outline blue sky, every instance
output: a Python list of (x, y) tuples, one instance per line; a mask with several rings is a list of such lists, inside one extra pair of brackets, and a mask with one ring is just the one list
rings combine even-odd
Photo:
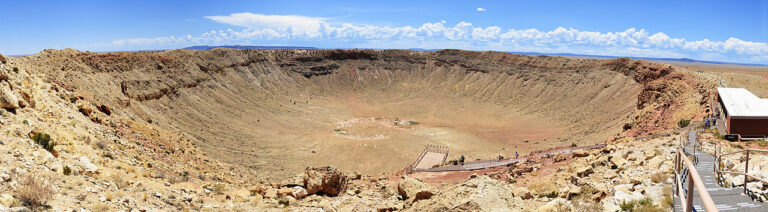
[(47, 48), (75, 48), (80, 50), (105, 51), (181, 48), (194, 45), (288, 45), (327, 48), (457, 48), (474, 50), (529, 51), (648, 57), (683, 57), (706, 60), (768, 64), (768, 0), (750, 1), (599, 1), (423, 1), (419, 0), (399, 1), (180, 1), (31, 1), (0, 0), (0, 53), (10, 55), (31, 54)]

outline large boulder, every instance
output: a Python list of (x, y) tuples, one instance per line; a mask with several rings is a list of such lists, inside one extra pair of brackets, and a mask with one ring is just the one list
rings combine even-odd
[(4, 63), (3, 64), (7, 63), (7, 59), (4, 55), (0, 54), (0, 63)]
[(577, 175), (579, 177), (585, 177), (590, 175), (590, 174), (594, 173), (593, 167), (588, 165), (582, 165), (574, 168), (573, 173)]
[(408, 177), (406, 176), (398, 185), (398, 193), (405, 199), (410, 203), (425, 199), (430, 199), (436, 192), (428, 184), (421, 181), (417, 179)]
[(589, 155), (589, 152), (583, 149), (581, 149), (573, 151), (573, 156), (576, 157), (585, 157)]
[(277, 193), (276, 193), (278, 197), (283, 197), (292, 195), (293, 191), (293, 189), (286, 187), (285, 188), (281, 188), (277, 190)]
[(627, 168), (625, 166), (628, 162), (627, 160), (622, 157), (618, 156), (619, 157), (615, 156), (611, 158), (610, 161), (612, 165), (612, 168), (619, 168), (623, 167)]
[(513, 189), (513, 193), (515, 197), (519, 197), (523, 199), (529, 199), (533, 198), (533, 196), (529, 190), (527, 188), (523, 187), (516, 187)]
[(7, 109), (15, 109), (19, 108), (19, 101), (16, 96), (15, 96), (11, 90), (10, 85), (6, 81), (2, 81), (1, 83), (0, 81), (0, 108)]
[(543, 205), (536, 210), (536, 212), (560, 212), (571, 211), (575, 211), (575, 209), (572, 204), (568, 201), (564, 199), (559, 198), (549, 201), (547, 204)]
[(305, 170), (304, 187), (309, 195), (314, 194), (324, 194), (330, 196), (337, 196), (343, 192), (346, 188), (347, 180), (347, 176), (341, 172), (334, 168), (330, 167), (321, 167), (317, 168), (308, 168)]
[(604, 211), (620, 211), (620, 204), (624, 202), (629, 202), (635, 200), (639, 200), (645, 197), (639, 192), (633, 192), (627, 191), (623, 189), (619, 189), (615, 191), (613, 196), (607, 198), (603, 201)]

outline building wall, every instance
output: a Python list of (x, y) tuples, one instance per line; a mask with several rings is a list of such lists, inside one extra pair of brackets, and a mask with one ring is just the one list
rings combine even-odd
[(768, 135), (768, 117), (760, 118), (746, 118), (734, 117), (728, 116), (728, 130), (729, 134), (739, 134), (743, 137), (762, 137)]

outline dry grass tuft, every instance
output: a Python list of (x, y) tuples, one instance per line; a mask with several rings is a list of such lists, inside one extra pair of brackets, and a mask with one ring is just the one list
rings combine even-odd
[(35, 208), (44, 205), (53, 198), (54, 191), (45, 179), (39, 176), (33, 175), (27, 175), (19, 180), (17, 189), (14, 196), (20, 200), (24, 204), (31, 207)]
[(127, 187), (129, 184), (130, 183), (126, 181), (121, 174), (112, 174), (111, 176), (110, 174), (109, 180), (114, 183), (117, 187), (121, 189)]
[(112, 211), (111, 207), (106, 203), (102, 202), (98, 202), (100, 203), (95, 203), (89, 206), (91, 207), (90, 209), (95, 212), (103, 212)]
[(663, 172), (659, 172), (651, 176), (651, 181), (654, 183), (660, 183), (665, 181), (668, 177), (668, 175), (667, 174)]

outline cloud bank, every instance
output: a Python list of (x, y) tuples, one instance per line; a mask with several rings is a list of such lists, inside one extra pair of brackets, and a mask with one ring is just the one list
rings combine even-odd
[(319, 47), (398, 48), (457, 48), (479, 50), (556, 52), (625, 56), (660, 57), (685, 57), (706, 60), (759, 63), (768, 64), (768, 44), (741, 40), (733, 37), (724, 41), (700, 40), (687, 40), (683, 38), (672, 38), (662, 32), (651, 33), (643, 29), (630, 28), (620, 32), (605, 32), (583, 31), (577, 29), (560, 27), (547, 31), (536, 29), (503, 29), (497, 26), (480, 27), (464, 21), (451, 26), (445, 21), (425, 23), (420, 26), (394, 26), (360, 25), (345, 23), (332, 23), (330, 18), (289, 15), (268, 15), (249, 13), (235, 13), (223, 16), (206, 16), (205, 18), (215, 22), (241, 28), (236, 30), (231, 29), (208, 32), (198, 35), (173, 36), (116, 40), (109, 43), (93, 44), (94, 48), (139, 48), (177, 48), (192, 45), (251, 44), (267, 45), (272, 44), (309, 43)]

